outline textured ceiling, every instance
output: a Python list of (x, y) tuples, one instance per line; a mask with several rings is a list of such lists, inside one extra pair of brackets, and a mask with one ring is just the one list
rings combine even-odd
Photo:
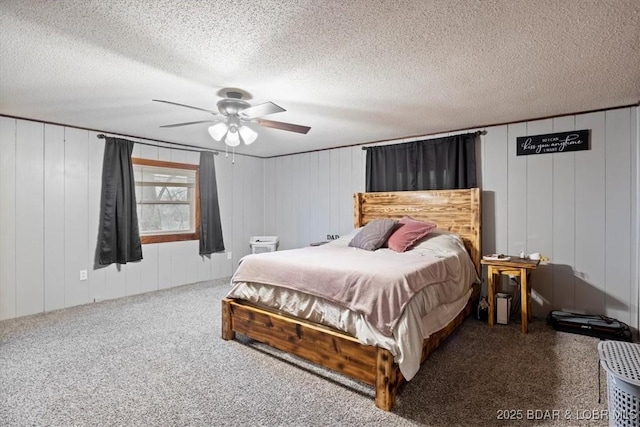
[(271, 156), (360, 143), (635, 104), (640, 100), (640, 0), (354, 0), (350, 1), (282, 0), (214, 1), (152, 0), (1, 0), (0, 5), (0, 114), (22, 117), (121, 134), (223, 149), (224, 145), (209, 138), (206, 124), (162, 130), (159, 125), (209, 119), (205, 112), (152, 102), (153, 97), (215, 110), (223, 87), (238, 87), (251, 94), (251, 104), (272, 101), (288, 110), (267, 119), (312, 126), (308, 135), (258, 127), (259, 139), (249, 147), (238, 147), (237, 152), (261, 156)]

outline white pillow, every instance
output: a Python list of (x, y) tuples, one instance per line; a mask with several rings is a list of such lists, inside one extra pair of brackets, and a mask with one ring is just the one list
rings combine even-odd
[(457, 251), (462, 247), (464, 250), (464, 244), (460, 236), (452, 232), (441, 230), (434, 230), (413, 246), (412, 250), (448, 250)]

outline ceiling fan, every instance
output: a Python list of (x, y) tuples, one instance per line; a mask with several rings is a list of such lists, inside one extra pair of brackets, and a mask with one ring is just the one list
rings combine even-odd
[(207, 109), (164, 100), (154, 99), (152, 101), (164, 103), (202, 111), (212, 114), (213, 118), (206, 120), (202, 120), (159, 126), (163, 128), (169, 128), (213, 122), (219, 122), (208, 128), (208, 132), (215, 141), (223, 141), (232, 148), (238, 146), (242, 140), (248, 146), (257, 139), (257, 133), (245, 124), (250, 123), (255, 123), (260, 126), (304, 134), (308, 133), (311, 127), (282, 122), (263, 119), (262, 117), (267, 115), (287, 111), (273, 102), (266, 102), (253, 106), (243, 99), (243, 93), (238, 90), (227, 90), (225, 98), (217, 102), (218, 112)]

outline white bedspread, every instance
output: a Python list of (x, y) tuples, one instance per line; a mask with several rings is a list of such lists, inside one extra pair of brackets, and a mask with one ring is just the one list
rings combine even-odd
[[(423, 339), (443, 326), (463, 309), (471, 293), (471, 284), (478, 279), (474, 267), (459, 237), (451, 233), (435, 232), (405, 255), (413, 257), (422, 254), (429, 257), (435, 256), (444, 260), (447, 272), (445, 279), (438, 283), (424, 288), (414, 296), (406, 306), (390, 337), (386, 336), (372, 326), (362, 313), (346, 310), (337, 304), (320, 297), (303, 293), (287, 288), (232, 279), (232, 289), (227, 296), (231, 298), (247, 300), (257, 304), (283, 311), (296, 317), (322, 324), (344, 331), (356, 337), (362, 344), (375, 345), (390, 350), (404, 377), (409, 381), (419, 370)], [(346, 248), (351, 236), (345, 236), (328, 244), (321, 250), (326, 251), (331, 247)], [(396, 257), (404, 255), (386, 249), (380, 249), (376, 252)], [(360, 249), (350, 248), (355, 251)]]

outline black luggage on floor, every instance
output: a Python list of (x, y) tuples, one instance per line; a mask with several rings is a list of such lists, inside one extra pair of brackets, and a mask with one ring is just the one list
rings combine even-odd
[(555, 330), (590, 336), (605, 339), (632, 342), (632, 337), (631, 331), (628, 325), (615, 319), (600, 315), (595, 315), (581, 314), (559, 311), (551, 311), (547, 318), (547, 323), (552, 326)]

